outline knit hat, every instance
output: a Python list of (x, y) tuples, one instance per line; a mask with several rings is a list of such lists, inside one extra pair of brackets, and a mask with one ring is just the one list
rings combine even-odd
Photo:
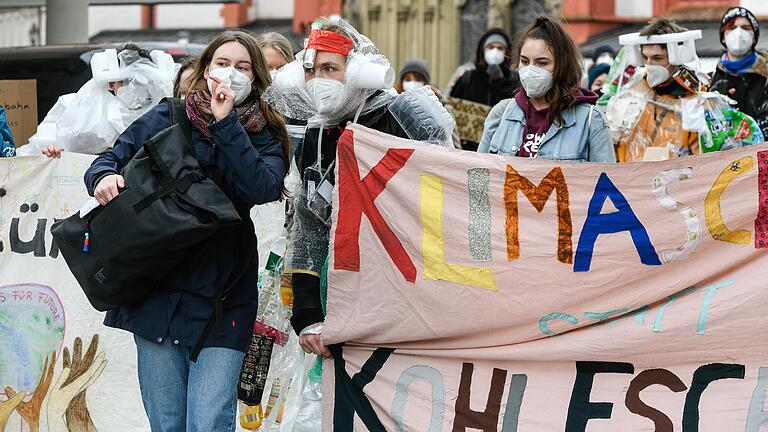
[(607, 45), (601, 45), (596, 48), (593, 52), (592, 59), (595, 63), (600, 56), (600, 55), (606, 53), (610, 53), (614, 58), (615, 56), (615, 51), (611, 46)]
[(725, 27), (730, 23), (740, 17), (745, 17), (750, 23), (753, 29), (755, 36), (753, 42), (752, 49), (754, 49), (759, 39), (759, 25), (757, 20), (753, 13), (747, 9), (742, 7), (732, 7), (725, 12), (721, 20), (721, 25), (719, 31), (720, 40), (722, 45), (727, 48), (724, 39)]
[(404, 75), (410, 72), (416, 73), (424, 77), (427, 82), (430, 82), (430, 76), (427, 62), (422, 59), (412, 59), (407, 61), (400, 71), (399, 75), (401, 80)]
[(608, 74), (611, 66), (608, 64), (596, 64), (589, 70), (588, 77), (588, 82), (587, 89), (590, 89), (596, 78), (603, 74)]
[(494, 43), (498, 43), (502, 44), (505, 48), (508, 46), (507, 40), (502, 35), (498, 34), (492, 34), (486, 38), (483, 44), (484, 48)]

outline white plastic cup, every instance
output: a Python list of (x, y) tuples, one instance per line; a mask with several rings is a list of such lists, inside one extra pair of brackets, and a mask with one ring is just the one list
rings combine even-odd
[(370, 89), (384, 89), (392, 87), (395, 81), (395, 71), (390, 67), (366, 61), (356, 62), (358, 70), (352, 75), (355, 77), (350, 84), (357, 88)]
[(305, 87), (304, 69), (302, 65), (299, 61), (294, 61), (285, 65), (279, 69), (272, 84), (279, 88), (283, 88), (287, 89), (294, 88), (301, 88)]
[(91, 59), (91, 67), (94, 80), (101, 82), (110, 82), (122, 80), (122, 74), (120, 70), (116, 50), (114, 49), (108, 49), (104, 51), (94, 54)]

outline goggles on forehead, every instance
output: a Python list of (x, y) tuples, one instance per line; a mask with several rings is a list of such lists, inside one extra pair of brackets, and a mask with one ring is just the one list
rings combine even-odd
[(695, 40), (702, 38), (701, 30), (692, 30), (683, 32), (660, 35), (644, 36), (640, 36), (638, 32), (619, 36), (619, 43), (626, 47), (626, 51), (628, 64), (638, 66), (643, 66), (644, 62), (641, 50), (641, 45), (664, 45), (667, 49), (670, 64), (675, 65), (682, 65), (696, 60), (697, 56), (695, 46)]

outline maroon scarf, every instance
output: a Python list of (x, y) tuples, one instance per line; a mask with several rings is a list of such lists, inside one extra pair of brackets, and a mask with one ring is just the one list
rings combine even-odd
[[(211, 138), (212, 134), (208, 126), (215, 118), (212, 112), (210, 95), (204, 91), (193, 91), (188, 94), (186, 98), (186, 112), (190, 121), (206, 136)], [(247, 132), (259, 132), (266, 126), (266, 120), (259, 107), (259, 98), (251, 97), (239, 106), (235, 107), (235, 112), (240, 123)]]

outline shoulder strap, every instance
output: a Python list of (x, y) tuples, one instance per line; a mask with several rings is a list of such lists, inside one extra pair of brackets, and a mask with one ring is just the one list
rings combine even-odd
[(169, 117), (170, 121), (170, 126), (174, 126), (176, 123), (180, 125), (188, 143), (191, 145), (191, 124), (187, 116), (185, 103), (183, 99), (167, 98), (165, 100), (168, 106)]
[(219, 287), (213, 300), (214, 308), (202, 332), (190, 354), (191, 361), (196, 362), (198, 357), (215, 325), (222, 320), (223, 312), (223, 303), (232, 289), (240, 283), (246, 272), (254, 266), (258, 269), (258, 242), (255, 235), (255, 229), (248, 210), (238, 208), (238, 212), (243, 220), (239, 226), (241, 233), (238, 237), (238, 248), (239, 252), (236, 256), (234, 266), (234, 271), (230, 279), (226, 284)]
[(587, 125), (590, 132), (591, 132), (591, 129), (592, 117), (594, 109), (594, 105), (591, 105), (590, 103), (590, 110), (588, 116), (588, 120)]

